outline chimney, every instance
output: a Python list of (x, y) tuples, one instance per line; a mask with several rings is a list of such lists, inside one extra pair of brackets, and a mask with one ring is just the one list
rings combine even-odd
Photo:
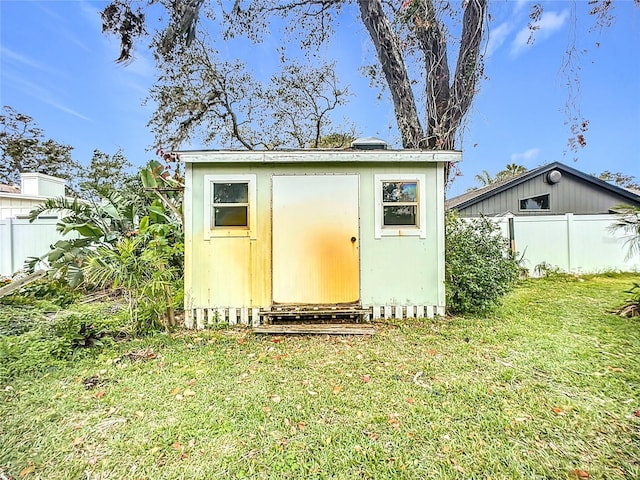
[(66, 180), (40, 173), (21, 173), (21, 194), (24, 195), (45, 197), (52, 198), (65, 196), (65, 190)]

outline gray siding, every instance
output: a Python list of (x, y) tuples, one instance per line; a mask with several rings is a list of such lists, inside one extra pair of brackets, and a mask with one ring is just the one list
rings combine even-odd
[[(490, 197), (459, 211), (462, 216), (497, 215), (510, 212), (516, 215), (542, 215), (572, 213), (579, 214), (595, 214), (608, 213), (611, 208), (621, 204), (629, 204), (628, 200), (611, 192), (585, 182), (579, 178), (567, 172), (563, 172), (562, 179), (558, 184), (549, 184), (546, 180), (546, 172), (534, 177), (522, 183)], [(520, 200), (550, 193), (550, 209), (541, 211), (520, 210)]]

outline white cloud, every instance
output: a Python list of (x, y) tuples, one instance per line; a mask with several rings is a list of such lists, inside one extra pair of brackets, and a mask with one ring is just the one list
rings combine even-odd
[(505, 41), (508, 35), (510, 34), (514, 27), (511, 23), (507, 22), (503, 22), (495, 28), (489, 31), (489, 37), (487, 45), (485, 54), (487, 57), (492, 55)]
[(10, 59), (15, 61), (23, 65), (34, 68), (42, 70), (46, 70), (45, 66), (39, 62), (29, 57), (9, 49), (1, 45), (0, 50), (0, 56), (4, 59)]
[(61, 111), (87, 121), (92, 121), (90, 118), (82, 114), (60, 102), (51, 91), (38, 84), (31, 81), (24, 77), (5, 72), (3, 74), (3, 80), (13, 82), (17, 90), (21, 90), (26, 94), (31, 96), (37, 99), (43, 103), (51, 106)]
[(540, 148), (532, 148), (524, 152), (511, 154), (511, 161), (515, 163), (527, 164), (531, 162), (537, 158), (540, 152)]
[[(545, 11), (537, 22), (534, 23), (533, 39), (536, 41), (541, 41), (548, 38), (557, 31), (563, 28), (569, 18), (569, 11), (565, 9), (561, 12)], [(525, 26), (518, 33), (512, 44), (511, 53), (515, 57), (532, 46), (530, 39), (532, 36), (532, 32), (529, 26)]]
[(514, 13), (517, 13), (521, 11), (524, 7), (526, 5), (531, 2), (529, 1), (531, 0), (516, 0), (514, 9)]

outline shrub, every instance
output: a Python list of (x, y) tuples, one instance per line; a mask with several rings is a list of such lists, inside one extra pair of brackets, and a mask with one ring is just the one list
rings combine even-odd
[(461, 219), (456, 212), (447, 212), (445, 224), (446, 237), (445, 246), (445, 280), (447, 288), (447, 306), (450, 313), (473, 313), (485, 311), (499, 304), (503, 296), (513, 288), (518, 277), (519, 267), (515, 256), (510, 250), (508, 241), (500, 233), (499, 227), (485, 218)]
[(79, 298), (80, 294), (76, 292), (62, 279), (49, 279), (45, 278), (26, 285), (21, 288), (16, 293), (0, 299), (0, 304), (7, 305), (45, 305), (45, 308), (52, 305), (59, 307), (66, 307), (71, 304)]
[[(25, 317), (12, 315), (0, 322), (6, 334), (0, 336), (0, 383), (18, 375), (41, 373), (62, 365), (69, 360), (87, 355), (114, 341), (114, 339), (128, 334), (130, 321), (126, 311), (115, 310), (111, 307), (97, 306), (86, 306), (74, 311), (56, 313), (50, 318), (32, 316), (29, 322)], [(36, 309), (30, 308), (31, 312), (36, 313)], [(5, 317), (1, 314), (0, 319)]]

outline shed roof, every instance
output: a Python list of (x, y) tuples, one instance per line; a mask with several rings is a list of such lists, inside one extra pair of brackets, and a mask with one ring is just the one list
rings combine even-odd
[(463, 209), (473, 205), (516, 186), (542, 174), (555, 170), (570, 174), (594, 186), (618, 195), (635, 203), (640, 203), (640, 195), (637, 194), (627, 189), (616, 186), (568, 166), (559, 162), (554, 162), (481, 188), (475, 189), (464, 193), (460, 195), (446, 200), (445, 204), (445, 208)]
[(456, 162), (461, 160), (461, 151), (406, 150), (369, 150), (347, 149), (343, 150), (321, 149), (308, 149), (306, 150), (259, 150), (249, 151), (215, 150), (181, 151), (174, 152), (184, 163), (241, 163), (254, 164), (258, 163), (267, 164), (280, 163), (284, 164), (291, 163), (383, 163), (394, 162), (405, 163), (428, 162)]

